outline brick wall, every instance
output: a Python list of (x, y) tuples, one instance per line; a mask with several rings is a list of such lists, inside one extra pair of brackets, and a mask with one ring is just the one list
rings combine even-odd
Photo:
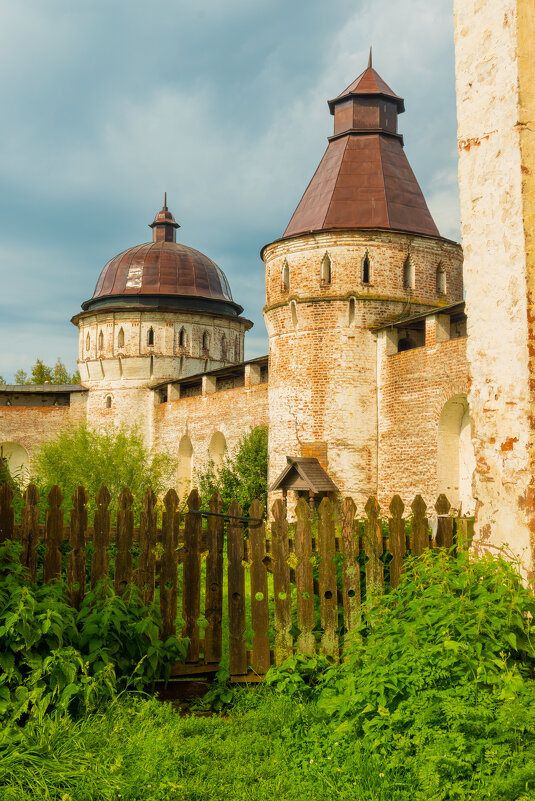
[(379, 501), (385, 510), (393, 495), (398, 492), (406, 505), (411, 503), (416, 492), (420, 492), (429, 507), (434, 507), (439, 491), (437, 480), (438, 429), (441, 412), (447, 401), (457, 395), (467, 395), (469, 388), (469, 377), (466, 356), (466, 337), (436, 342), (435, 316), (426, 320), (426, 346), (388, 355), (387, 331), (380, 332), (378, 340), (378, 384), (379, 438), (378, 450), (379, 468)]

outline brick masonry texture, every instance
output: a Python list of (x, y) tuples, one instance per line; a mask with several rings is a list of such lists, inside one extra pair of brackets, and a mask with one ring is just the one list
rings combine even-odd
[(432, 513), (439, 493), (438, 478), (438, 431), (440, 415), (446, 403), (457, 395), (467, 395), (469, 388), (469, 378), (466, 357), (466, 336), (437, 343), (432, 335), (427, 337), (431, 344), (390, 355), (386, 354), (386, 336), (380, 336), (378, 346), (378, 407), (379, 431), (378, 456), (380, 477), (378, 499), (385, 513), (394, 494), (399, 494), (407, 508), (413, 500), (416, 487)]

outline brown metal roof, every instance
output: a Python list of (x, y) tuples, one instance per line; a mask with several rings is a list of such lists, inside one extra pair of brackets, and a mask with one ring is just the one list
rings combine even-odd
[(119, 295), (171, 295), (192, 296), (233, 301), (229, 284), (222, 270), (208, 257), (195, 249), (175, 242), (161, 240), (135, 246), (117, 255), (106, 264), (101, 273), (92, 297), (95, 298)]
[[(335, 135), (329, 139), (328, 147), (313, 177), (287, 227), (282, 238), (310, 232), (332, 229), (383, 228), (439, 237), (439, 232), (432, 218), (419, 185), (404, 153), (402, 137), (397, 133), (397, 115), (404, 110), (403, 100), (396, 95), (371, 66), (371, 61), (369, 67), (335, 99), (328, 103), (335, 118)], [(385, 104), (385, 97), (391, 100)]]
[(386, 228), (434, 236), (440, 235), (430, 213), (423, 195), (398, 138), (374, 133), (357, 136), (350, 134), (331, 140), (316, 172), (303, 196), (284, 233), (283, 238), (307, 232), (336, 228)]
[(368, 66), (348, 87), (333, 100), (328, 101), (331, 113), (334, 113), (334, 107), (337, 102), (352, 95), (385, 96), (393, 99), (397, 104), (400, 113), (404, 111), (404, 100), (393, 92), (393, 91), (372, 67)]
[(338, 492), (338, 488), (331, 479), (321, 465), (316, 457), (287, 457), (288, 465), (281, 473), (269, 489), (270, 492), (282, 489), (305, 489), (311, 491), (315, 494), (323, 492)]

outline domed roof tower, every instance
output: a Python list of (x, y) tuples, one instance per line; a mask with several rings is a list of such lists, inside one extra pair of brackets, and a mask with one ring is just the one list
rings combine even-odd
[(176, 231), (179, 226), (168, 207), (166, 195), (163, 206), (150, 225), (153, 234), (152, 241), (129, 248), (108, 261), (101, 272), (92, 297), (82, 304), (82, 312), (71, 319), (79, 329), (79, 366), (82, 383), (91, 388), (89, 410), (94, 407), (99, 416), (110, 411), (129, 423), (136, 418), (143, 419), (146, 413), (142, 408), (147, 388), (154, 384), (242, 361), (244, 334), (253, 324), (240, 316), (243, 308), (233, 300), (228, 280), (219, 266), (200, 251), (176, 242)]
[(129, 248), (111, 259), (104, 267), (97, 282), (92, 298), (81, 305), (84, 310), (91, 310), (121, 306), (139, 306), (149, 308), (176, 308), (197, 310), (216, 311), (232, 315), (239, 315), (244, 309), (234, 302), (228, 281), (223, 271), (208, 257), (199, 251), (176, 242), (176, 229), (180, 227), (167, 207), (167, 199), (165, 194), (164, 204), (149, 227), (153, 229), (153, 241)]
[(377, 338), (373, 330), (379, 324), (462, 300), (462, 252), (459, 245), (441, 237), (403, 149), (403, 137), (398, 131), (398, 115), (404, 111), (404, 102), (372, 67), (371, 58), (363, 73), (327, 105), (334, 118), (334, 130), (323, 157), (282, 236), (261, 250), (266, 268), (266, 303), (264, 314), (270, 339), (269, 405), (270, 409), (270, 481), (279, 474), (286, 463), (286, 458), (322, 454), (323, 465), (342, 492), (363, 500), (377, 492), (379, 403), (377, 368)]

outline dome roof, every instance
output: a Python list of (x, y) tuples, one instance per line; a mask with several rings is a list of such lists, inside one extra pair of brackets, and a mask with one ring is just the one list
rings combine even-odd
[(112, 258), (102, 270), (91, 299), (81, 305), (84, 310), (113, 306), (134, 305), (156, 307), (175, 307), (211, 310), (234, 315), (241, 313), (242, 307), (234, 303), (228, 281), (224, 273), (209, 257), (194, 249), (174, 241), (178, 225), (164, 202), (164, 208), (157, 214), (152, 224), (154, 241), (132, 247)]

